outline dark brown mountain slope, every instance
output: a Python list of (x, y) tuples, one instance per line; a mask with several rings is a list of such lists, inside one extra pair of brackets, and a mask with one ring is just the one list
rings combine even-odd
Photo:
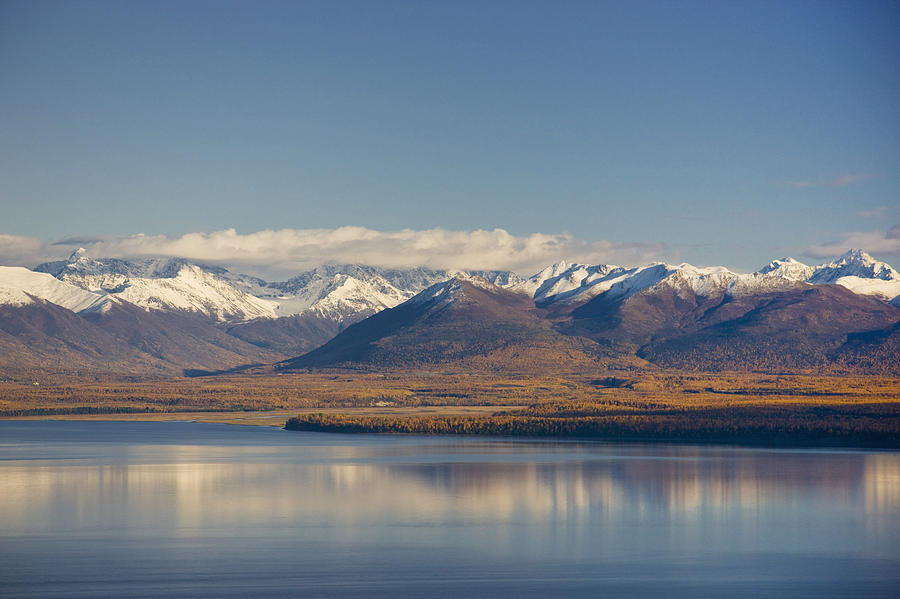
[(833, 353), (832, 358), (837, 365), (852, 372), (862, 372), (876, 374), (900, 374), (900, 321), (892, 326), (883, 329), (858, 333), (852, 333), (847, 336), (847, 341)]
[(350, 327), (317, 350), (278, 365), (283, 369), (316, 367), (410, 368), (431, 365), (457, 364), (480, 370), (567, 370), (573, 367), (595, 365), (596, 346), (590, 341), (566, 337), (555, 332), (529, 297), (502, 289), (485, 281), (456, 278), (428, 289), (401, 305), (379, 313)]
[[(673, 325), (671, 320), (655, 330), (644, 329), (643, 344), (637, 351), (638, 355), (660, 366), (696, 370), (747, 370), (786, 371), (845, 368), (856, 371), (900, 371), (900, 362), (876, 364), (870, 358), (884, 352), (877, 348), (891, 336), (858, 339), (856, 343), (870, 359), (854, 358), (852, 349), (841, 350), (852, 336), (890, 328), (900, 320), (900, 309), (873, 298), (859, 295), (839, 286), (806, 286), (800, 289), (734, 298), (725, 297), (716, 305), (708, 307), (708, 303), (698, 302), (698, 308), (680, 311), (681, 318)], [(638, 340), (628, 314), (636, 309), (635, 303), (626, 302), (618, 313), (624, 322), (606, 333), (615, 340), (615, 333), (622, 331), (624, 339), (631, 342)]]

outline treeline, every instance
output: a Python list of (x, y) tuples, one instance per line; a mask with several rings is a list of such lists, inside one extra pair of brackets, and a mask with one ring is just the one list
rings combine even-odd
[(820, 339), (795, 336), (789, 339), (769, 339), (765, 337), (737, 340), (683, 338), (649, 345), (639, 350), (638, 355), (660, 367), (688, 371), (721, 372), (725, 371), (744, 372), (815, 372), (832, 374), (900, 376), (900, 335), (896, 334), (882, 343), (847, 343), (840, 345), (841, 339), (835, 339), (830, 342)]
[(394, 433), (417, 434), (567, 437), (615, 440), (669, 440), (676, 441), (799, 444), (862, 444), (884, 447), (900, 447), (900, 423), (896, 417), (885, 419), (873, 415), (859, 416), (835, 413), (828, 415), (782, 411), (778, 413), (735, 413), (730, 410), (703, 410), (678, 413), (561, 417), (535, 416), (524, 413), (497, 414), (485, 417), (475, 416), (364, 416), (316, 413), (300, 415), (289, 420), (284, 427), (288, 430), (357, 433)]

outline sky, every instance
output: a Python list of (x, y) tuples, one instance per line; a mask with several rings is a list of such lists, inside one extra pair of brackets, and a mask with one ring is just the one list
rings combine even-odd
[(178, 252), (213, 262), (219, 255), (250, 265), (277, 262), (286, 243), (286, 269), (327, 261), (531, 270), (559, 260), (635, 264), (656, 260), (724, 265), (748, 272), (786, 255), (817, 264), (855, 246), (900, 266), (900, 5), (896, 2), (746, 2), (410, 1), (178, 2), (2, 0), (0, 4), (0, 263), (32, 266), (85, 245), (92, 254), (144, 255)]

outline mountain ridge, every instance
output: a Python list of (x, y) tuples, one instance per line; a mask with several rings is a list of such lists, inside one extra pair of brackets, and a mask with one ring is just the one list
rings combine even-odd
[[(635, 267), (557, 263), (526, 279), (508, 271), (444, 271), (428, 269), (387, 269), (363, 265), (325, 265), (278, 283), (176, 258), (151, 258), (139, 261), (90, 258), (76, 251), (68, 260), (46, 263), (33, 270), (0, 266), (0, 297), (9, 351), (3, 364), (36, 363), (57, 351), (93, 366), (108, 362), (118, 343), (129, 359), (155, 369), (225, 369), (252, 363), (286, 361), (299, 367), (332, 365), (382, 367), (451, 362), (473, 368), (553, 368), (553, 364), (578, 363), (588, 367), (613, 358), (630, 365), (651, 364), (719, 369), (741, 366), (737, 354), (769, 356), (744, 362), (763, 368), (847, 367), (883, 371), (900, 370), (895, 325), (900, 316), (900, 274), (862, 251), (853, 251), (815, 268), (789, 258), (774, 260), (754, 273), (737, 273), (724, 267), (658, 263)], [(424, 358), (411, 357), (404, 345), (423, 354)], [(779, 352), (787, 357), (780, 367), (775, 358)], [(34, 324), (18, 327), (16, 319)], [(91, 342), (81, 345), (78, 334)]]
[(139, 261), (87, 258), (80, 249), (67, 260), (40, 264), (34, 272), (44, 272), (85, 291), (117, 297), (147, 309), (195, 311), (225, 322), (294, 316), (307, 312), (347, 325), (407, 300), (427, 287), (460, 274), (481, 276), (500, 286), (532, 297), (538, 304), (560, 308), (586, 302), (603, 294), (623, 300), (646, 288), (666, 284), (701, 293), (713, 293), (724, 287), (732, 294), (758, 293), (799, 283), (842, 285), (861, 295), (872, 295), (900, 306), (900, 274), (889, 265), (876, 260), (861, 250), (852, 250), (830, 262), (812, 268), (789, 257), (773, 261), (754, 273), (742, 274), (721, 266), (698, 267), (685, 263), (674, 265), (660, 262), (634, 267), (603, 264), (593, 265), (559, 262), (525, 279), (510, 271), (477, 271), (434, 270), (421, 267), (409, 269), (387, 269), (359, 264), (323, 265), (282, 282), (270, 282), (217, 267), (204, 266), (180, 258), (146, 259)]

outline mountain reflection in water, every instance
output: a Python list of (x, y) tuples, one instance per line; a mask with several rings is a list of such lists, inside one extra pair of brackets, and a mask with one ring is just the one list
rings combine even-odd
[[(764, 450), (710, 446), (489, 441), (474, 439), (326, 435), (217, 427), (193, 445), (188, 438), (198, 425), (114, 423), (34, 423), (4, 437), (0, 462), (4, 491), (0, 501), (0, 558), (12, 567), (0, 579), (23, 593), (42, 589), (28, 584), (28, 573), (45, 582), (57, 575), (77, 592), (218, 594), (256, 588), (253, 576), (220, 588), (214, 576), (206, 586), (194, 586), (191, 572), (183, 572), (183, 586), (160, 588), (158, 577), (185, 551), (200, 552), (192, 560), (197, 577), (224, 570), (234, 577), (253, 562), (289, 588), (350, 597), (364, 588), (331, 585), (297, 568), (305, 564), (340, 581), (344, 572), (353, 571), (373, 594), (396, 592), (388, 582), (429, 573), (446, 584), (462, 584), (455, 570), (479, 575), (459, 592), (491, 594), (491, 576), (512, 577), (506, 584), (518, 594), (589, 594), (600, 589), (649, 595), (682, 583), (688, 596), (729, 588), (731, 594), (763, 590), (776, 583), (801, 594), (842, 594), (862, 585), (871, 596), (890, 596), (900, 581), (900, 455), (891, 452)], [(75, 544), (113, 568), (104, 579), (96, 565), (72, 557)], [(122, 589), (119, 574), (137, 567), (146, 582)], [(141, 443), (147, 426), (168, 428), (169, 437)], [(103, 431), (117, 427), (132, 427), (124, 438), (104, 443)], [(87, 432), (81, 442), (76, 431), (55, 442), (52, 428), (69, 426)], [(156, 547), (155, 561), (139, 563), (148, 547)], [(408, 589), (431, 593), (410, 579)], [(87, 583), (81, 574), (94, 567)]]

